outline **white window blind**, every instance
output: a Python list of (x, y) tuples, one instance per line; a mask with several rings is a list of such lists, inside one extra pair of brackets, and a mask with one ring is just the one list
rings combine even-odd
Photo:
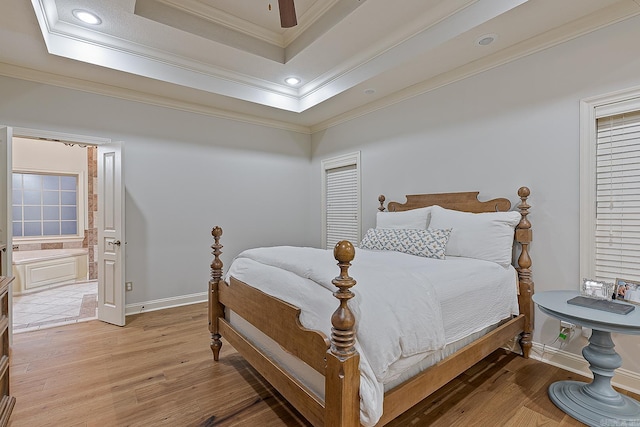
[(357, 165), (354, 164), (326, 170), (326, 248), (331, 249), (341, 240), (348, 240), (355, 245), (359, 244), (359, 177)]
[(595, 273), (597, 280), (612, 282), (616, 277), (632, 280), (640, 280), (640, 110), (623, 114), (597, 118), (596, 155), (596, 212), (595, 235)]

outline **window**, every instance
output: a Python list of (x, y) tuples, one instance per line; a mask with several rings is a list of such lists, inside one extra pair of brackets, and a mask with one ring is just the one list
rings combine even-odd
[(27, 173), (13, 173), (13, 237), (22, 237), (74, 236), (78, 235), (78, 177), (74, 175), (62, 175)]
[(583, 101), (581, 116), (582, 123), (581, 144), (581, 276), (612, 283), (617, 278), (640, 280), (640, 93), (629, 93)]
[(361, 235), (360, 226), (360, 152), (328, 159), (322, 161), (323, 187), (323, 246), (328, 249), (332, 249), (340, 240), (348, 240), (355, 245), (359, 244)]

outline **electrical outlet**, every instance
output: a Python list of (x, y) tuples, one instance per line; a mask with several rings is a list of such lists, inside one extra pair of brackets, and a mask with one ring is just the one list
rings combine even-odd
[(566, 328), (571, 329), (575, 329), (576, 325), (566, 321), (561, 320), (560, 323), (560, 327), (561, 329)]
[(575, 332), (579, 327), (572, 323), (566, 321), (560, 320), (560, 327), (559, 334), (558, 338), (564, 342), (568, 342), (570, 340), (575, 336)]
[(133, 287), (133, 282), (127, 282), (126, 281), (125, 286), (126, 291), (132, 291)]
[(565, 328), (560, 331), (558, 338), (561, 340), (566, 341), (569, 336), (570, 338), (570, 330)]

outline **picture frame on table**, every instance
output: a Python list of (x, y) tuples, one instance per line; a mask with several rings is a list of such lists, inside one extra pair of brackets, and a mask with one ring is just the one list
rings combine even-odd
[(583, 296), (600, 299), (612, 299), (614, 295), (614, 291), (616, 290), (616, 284), (602, 281), (598, 281), (593, 279), (584, 278), (580, 291), (580, 294)]
[(640, 305), (640, 282), (625, 279), (617, 278), (615, 284), (615, 292), (614, 297), (618, 300)]

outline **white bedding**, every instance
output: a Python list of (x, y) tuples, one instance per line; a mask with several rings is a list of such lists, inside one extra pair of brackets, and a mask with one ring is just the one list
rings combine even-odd
[[(349, 303), (357, 318), (357, 348), (360, 354), (361, 384), (361, 422), (365, 425), (374, 425), (381, 415), (384, 384), (392, 382), (413, 366), (444, 346), (483, 329), (518, 312), (515, 269), (503, 267), (495, 263), (473, 259), (450, 257), (446, 260), (437, 260), (393, 252), (383, 252), (358, 249), (349, 274), (359, 282), (352, 290), (357, 295)], [(297, 247), (254, 248), (244, 252), (235, 259), (228, 274), (265, 292), (301, 308), (301, 323), (307, 328), (320, 330), (329, 336), (331, 328), (330, 317), (337, 307), (337, 299), (331, 294), (336, 288), (330, 282), (339, 272), (332, 251)]]

